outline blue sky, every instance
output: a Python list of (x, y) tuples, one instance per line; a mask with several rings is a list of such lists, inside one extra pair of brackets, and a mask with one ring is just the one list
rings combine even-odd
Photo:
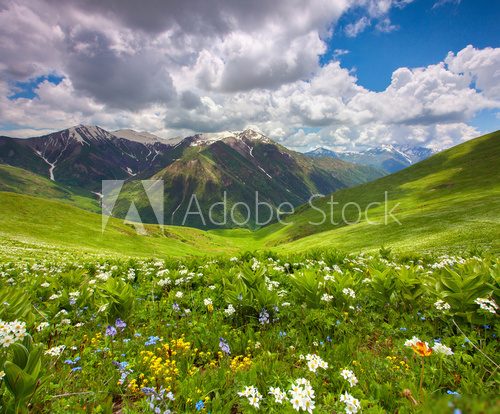
[(369, 89), (379, 91), (384, 90), (390, 82), (392, 72), (400, 67), (420, 67), (442, 61), (449, 51), (458, 51), (470, 44), (478, 48), (500, 46), (500, 0), (464, 0), (460, 2), (452, 1), (433, 8), (437, 0), (417, 0), (401, 9), (393, 7), (389, 14), (392, 23), (400, 28), (389, 33), (381, 33), (374, 28), (374, 24), (356, 37), (348, 37), (344, 32), (345, 26), (363, 15), (363, 9), (355, 9), (343, 15), (337, 24), (333, 36), (328, 43), (328, 51), (320, 58), (323, 63), (330, 60), (335, 50), (339, 49), (349, 51), (340, 58), (343, 66), (355, 70), (359, 84)]

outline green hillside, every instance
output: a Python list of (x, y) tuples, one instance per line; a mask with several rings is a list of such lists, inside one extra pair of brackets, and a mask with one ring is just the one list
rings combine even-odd
[[(174, 148), (171, 156), (176, 160), (150, 178), (163, 180), (165, 187), (165, 222), (169, 224), (186, 225), (203, 229), (226, 227), (239, 227), (258, 228), (258, 221), (253, 207), (248, 221), (246, 208), (238, 207), (234, 210), (234, 223), (229, 214), (224, 225), (211, 223), (207, 216), (211, 205), (222, 201), (226, 192), (228, 210), (237, 203), (243, 202), (250, 206), (255, 206), (257, 191), (261, 202), (268, 202), (275, 210), (283, 201), (298, 206), (307, 201), (312, 194), (319, 193), (325, 194), (372, 180), (385, 174), (371, 167), (361, 166), (334, 159), (314, 159), (290, 150), (269, 140), (263, 141), (244, 138), (240, 139), (229, 138), (207, 145), (191, 145), (189, 140)], [(116, 217), (125, 217), (132, 199), (135, 203), (144, 222), (157, 223), (156, 218), (150, 207), (141, 184), (134, 179), (126, 183), (113, 212)], [(189, 211), (194, 211), (190, 199), (195, 193), (205, 220), (196, 215), (185, 215)], [(222, 208), (213, 209), (214, 222), (224, 223)], [(261, 208), (260, 217), (269, 216), (267, 208)]]
[(55, 249), (78, 253), (115, 254), (127, 256), (179, 256), (213, 254), (235, 251), (236, 247), (229, 237), (225, 238), (196, 229), (168, 226), (161, 232), (157, 225), (145, 225), (146, 235), (138, 235), (133, 225), (125, 223), (121, 220), (110, 218), (104, 233), (101, 233), (101, 215), (86, 211), (59, 201), (5, 192), (0, 192), (0, 237), (2, 246), (28, 247), (48, 252)]
[[(464, 143), (435, 155), (430, 158), (397, 173), (366, 184), (334, 193), (333, 200), (342, 206), (350, 202), (358, 202), (363, 212), (371, 202), (384, 202), (384, 192), (388, 192), (388, 211), (395, 207), (393, 213), (402, 225), (389, 218), (388, 225), (369, 225), (364, 218), (357, 224), (349, 225), (341, 224), (333, 225), (328, 221), (321, 225), (311, 225), (310, 222), (319, 222), (323, 217), (321, 213), (307, 205), (301, 207), (294, 215), (286, 219), (294, 225), (275, 224), (260, 230), (258, 235), (264, 238), (263, 246), (286, 245), (286, 249), (294, 251), (322, 247), (336, 247), (347, 251), (373, 249), (385, 244), (401, 250), (418, 249), (437, 249), (449, 247), (466, 248), (477, 246), (499, 248), (500, 228), (500, 130)], [(374, 206), (367, 211), (370, 221), (384, 222), (385, 206)], [(329, 214), (331, 206), (325, 203), (332, 200), (328, 197), (313, 201), (314, 206)], [(344, 212), (348, 222), (356, 221), (358, 210), (353, 206), (348, 206)], [(341, 209), (335, 207), (333, 217), (334, 223), (341, 222)]]
[[(363, 218), (357, 225), (333, 224), (310, 225), (323, 219), (317, 208), (329, 213), (329, 198), (315, 199), (313, 209), (306, 204), (298, 208), (295, 214), (286, 218), (290, 225), (274, 224), (254, 232), (243, 229), (234, 229), (203, 231), (187, 227), (166, 226), (164, 235), (156, 225), (146, 225), (147, 235), (138, 235), (132, 225), (111, 218), (105, 233), (101, 235), (101, 215), (77, 207), (95, 207), (90, 200), (72, 193), (66, 188), (38, 176), (13, 167), (1, 166), (0, 199), (0, 236), (3, 245), (33, 245), (46, 250), (47, 245), (78, 252), (110, 253), (134, 256), (172, 255), (177, 256), (226, 253), (249, 250), (268, 249), (290, 252), (319, 248), (336, 248), (346, 251), (361, 251), (377, 249), (384, 245), (399, 251), (446, 251), (480, 247), (499, 251), (500, 229), (500, 130), (445, 151), (402, 171), (370, 183), (333, 193), (333, 200), (341, 206), (352, 201), (358, 203), (363, 210), (372, 202), (384, 202), (384, 193), (388, 193), (388, 208), (402, 225), (389, 218), (387, 226), (383, 224), (385, 206), (372, 206), (368, 210), (370, 220), (381, 224), (371, 225)], [(345, 210), (347, 221), (355, 221), (359, 213), (351, 206)], [(336, 206), (333, 217), (335, 222), (340, 221), (342, 211)], [(48, 197), (60, 199), (48, 201)]]
[(80, 189), (74, 189), (53, 181), (24, 169), (4, 164), (0, 164), (0, 191), (11, 192), (62, 201), (87, 210), (95, 212), (100, 212), (100, 206), (95, 196), (88, 191)]

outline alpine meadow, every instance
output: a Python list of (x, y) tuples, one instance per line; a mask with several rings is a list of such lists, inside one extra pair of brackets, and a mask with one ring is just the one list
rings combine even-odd
[(380, 413), (500, 413), (500, 213), (500, 45), (497, 37), (500, 6), (488, 0), (282, 0), (270, 1), (190, 0), (104, 0), (98, 1), (0, 0), (0, 414), (65, 413), (125, 414)]

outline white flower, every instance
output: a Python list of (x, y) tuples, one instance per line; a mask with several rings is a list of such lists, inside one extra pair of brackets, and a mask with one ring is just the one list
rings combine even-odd
[(438, 342), (435, 342), (433, 348), (432, 346), (432, 350), (436, 353), (445, 355), (449, 356), (454, 354), (452, 350), (448, 347)]
[(414, 338), (406, 340), (404, 346), (409, 347), (415, 347), (418, 342), (422, 342), (418, 337), (414, 336), (412, 337)]
[(276, 403), (280, 404), (284, 403), (283, 402), (286, 398), (286, 393), (283, 391), (278, 387), (270, 387), (269, 394), (273, 395)]
[(434, 305), (436, 309), (443, 311), (449, 310), (451, 307), (449, 303), (443, 301), (443, 300), (439, 300), (435, 302)]
[(321, 301), (330, 302), (332, 301), (334, 297), (332, 297), (334, 296), (326, 293), (324, 293), (321, 298)]
[(5, 377), (5, 373), (2, 369), (2, 371), (0, 371), (0, 381)]
[(353, 387), (358, 383), (358, 380), (353, 371), (347, 369), (343, 369), (340, 374), (345, 380), (347, 380), (350, 386)]
[(263, 397), (262, 396), (259, 392), (257, 388), (253, 386), (246, 386), (244, 390), (242, 392), (238, 392), (238, 395), (242, 397), (246, 397), (247, 398), (250, 405), (256, 408), (259, 408), (260, 401), (261, 401)]
[(346, 392), (340, 396), (340, 401), (344, 403), (346, 405), (345, 410), (347, 414), (356, 414), (359, 410), (361, 407), (359, 401), (348, 393)]
[(498, 308), (497, 304), (492, 300), (485, 298), (477, 298), (474, 302), (479, 305), (481, 309), (482, 309), (495, 315)]
[(0, 346), (7, 348), (16, 342), (22, 340), (26, 335), (26, 328), (25, 323), (20, 321), (16, 320), (12, 322), (5, 322), (0, 319)]
[(37, 331), (39, 332), (48, 327), (49, 325), (49, 323), (47, 322), (41, 322), (36, 328)]
[(216, 286), (215, 285), (211, 285), (207, 287), (211, 290), (215, 290), (216, 288)]
[(55, 346), (45, 351), (45, 353), (46, 355), (55, 356), (57, 357), (61, 355), (65, 348), (66, 348), (65, 345), (61, 345), (59, 346)]
[(231, 304), (230, 303), (226, 309), (224, 309), (224, 313), (226, 316), (230, 316), (234, 314), (236, 311), (233, 305)]
[(40, 285), (40, 286), (44, 288), (46, 288), (50, 287), (50, 283), (46, 282), (45, 282)]
[(350, 288), (344, 288), (342, 291), (342, 293), (346, 296), (353, 298), (357, 297), (356, 296), (354, 290), (353, 290)]
[(292, 384), (290, 389), (288, 392), (290, 396), (289, 402), (291, 403), (293, 408), (297, 411), (306, 411), (312, 413), (315, 406), (314, 398), (315, 398), (314, 390), (311, 386), (309, 381), (303, 378), (299, 378)]
[(184, 294), (182, 291), (178, 291), (177, 293), (176, 291), (175, 297), (178, 298), (182, 298)]
[(305, 358), (307, 360), (307, 364), (308, 368), (311, 372), (316, 372), (318, 368), (325, 369), (329, 368), (328, 367), (328, 363), (324, 361), (321, 357), (315, 354), (309, 354), (305, 356)]
[(207, 298), (205, 299), (204, 300), (204, 305), (207, 306), (212, 305), (213, 303), (211, 298)]

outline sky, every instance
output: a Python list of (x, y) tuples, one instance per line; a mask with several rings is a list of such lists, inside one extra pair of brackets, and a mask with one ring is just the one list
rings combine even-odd
[(79, 124), (95, 124), (109, 130), (127, 128), (154, 133), (162, 138), (183, 137), (195, 133), (254, 128), (294, 150), (305, 151), (321, 146), (337, 150), (353, 150), (385, 144), (419, 145), (442, 149), (500, 128), (500, 2), (488, 0), (276, 0), (182, 0), (142, 0), (0, 0), (0, 134), (19, 137), (37, 136)]

